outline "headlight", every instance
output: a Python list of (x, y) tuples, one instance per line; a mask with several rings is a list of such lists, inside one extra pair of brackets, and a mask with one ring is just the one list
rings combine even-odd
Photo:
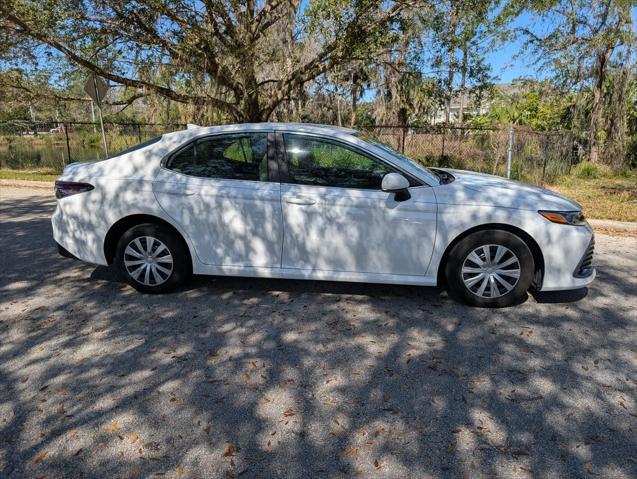
[(585, 225), (586, 221), (582, 211), (538, 211), (539, 215), (540, 214), (550, 221), (555, 223), (573, 225)]

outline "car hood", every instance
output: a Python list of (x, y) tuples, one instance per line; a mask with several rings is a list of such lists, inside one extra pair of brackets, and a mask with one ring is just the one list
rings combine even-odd
[(553, 210), (568, 211), (581, 210), (581, 206), (568, 198), (549, 190), (524, 183), (505, 179), (497, 176), (461, 170), (440, 169), (447, 172), (455, 178), (453, 182), (436, 187), (436, 195), (439, 203), (447, 204), (495, 206), (531, 210)]

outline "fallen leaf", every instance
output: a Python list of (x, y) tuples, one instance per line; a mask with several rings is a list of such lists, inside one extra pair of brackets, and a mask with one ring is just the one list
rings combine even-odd
[(516, 451), (511, 451), (511, 454), (514, 456), (527, 456), (530, 454), (526, 451), (522, 450), (514, 450)]
[(57, 408), (57, 413), (60, 414), (64, 414), (66, 412), (65, 409), (64, 404), (60, 404)]
[(345, 449), (339, 452), (338, 453), (337, 455), (341, 457), (357, 457), (358, 455), (358, 448), (348, 448), (350, 449)]
[(47, 456), (48, 452), (47, 451), (43, 451), (39, 453), (33, 461), (33, 464), (36, 464), (42, 461)]
[(223, 457), (231, 457), (236, 455), (237, 451), (236, 447), (232, 444), (229, 444), (229, 445), (226, 451), (224, 452)]
[(379, 459), (375, 459), (373, 464), (376, 469), (379, 469), (380, 468), (380, 464), (378, 460)]
[(117, 431), (120, 427), (117, 421), (111, 421), (113, 422), (109, 426), (105, 428), (106, 432), (113, 432)]
[(132, 432), (130, 436), (130, 443), (133, 444), (139, 439), (139, 436), (137, 432)]
[(176, 470), (176, 476), (177, 478), (181, 478), (184, 474), (184, 468), (182, 466), (178, 466)]
[(287, 417), (294, 416), (295, 414), (295, 412), (290, 408), (283, 413), (283, 415)]
[(211, 428), (211, 426), (209, 425), (205, 427), (204, 430), (207, 433), (205, 434), (210, 434)]
[(455, 429), (451, 431), (453, 432), (451, 433), (456, 434), (462, 432), (462, 429), (458, 428)]
[(151, 451), (159, 451), (161, 447), (161, 444), (158, 442), (151, 442), (145, 443), (145, 442), (141, 445), (146, 449), (147, 449)]

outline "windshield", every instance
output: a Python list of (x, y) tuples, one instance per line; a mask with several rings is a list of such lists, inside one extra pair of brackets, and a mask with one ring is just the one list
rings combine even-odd
[(438, 172), (422, 165), (384, 143), (383, 143), (372, 137), (364, 135), (357, 135), (363, 140), (379, 148), (392, 155), (396, 160), (398, 164), (408, 168), (411, 166), (436, 178), (440, 181), (442, 178)]

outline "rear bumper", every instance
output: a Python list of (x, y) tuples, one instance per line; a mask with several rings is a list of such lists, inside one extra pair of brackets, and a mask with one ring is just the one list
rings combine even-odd
[(56, 209), (51, 219), (53, 234), (53, 238), (58, 245), (58, 251), (64, 256), (95, 264), (107, 264), (103, 252), (103, 239), (98, 228), (96, 228), (90, 212), (75, 198), (83, 195), (77, 195), (58, 200)]
[(77, 260), (79, 260), (79, 258), (78, 258), (63, 247), (63, 246), (56, 242), (56, 244), (59, 255), (69, 258)]

